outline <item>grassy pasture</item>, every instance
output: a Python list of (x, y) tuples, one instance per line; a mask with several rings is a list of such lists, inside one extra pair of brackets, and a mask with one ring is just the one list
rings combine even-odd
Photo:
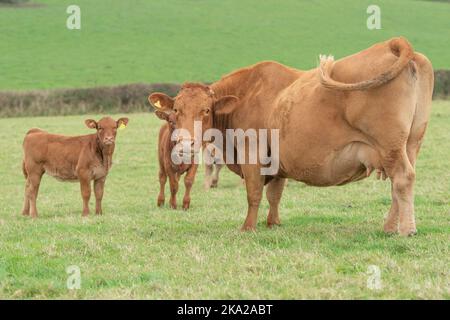
[[(366, 26), (367, 6), (374, 4), (372, 0), (315, 1), (279, 0), (173, 0), (165, 1), (135, 0), (131, 1), (115, 0), (32, 0), (40, 5), (20, 8), (0, 7), (0, 89), (16, 90), (85, 87), (143, 82), (150, 83), (157, 82), (212, 81), (234, 69), (264, 60), (274, 60), (299, 68), (310, 68), (316, 66), (319, 53), (332, 54), (339, 58), (356, 52), (378, 42), (400, 35), (406, 36), (417, 50), (423, 52), (431, 59), (436, 69), (450, 69), (450, 6), (446, 2), (411, 0), (380, 0), (375, 3), (381, 7), (382, 30), (369, 31)], [(75, 3), (81, 7), (81, 30), (70, 30), (66, 28), (67, 6)]]
[[(449, 198), (450, 102), (436, 101), (426, 138), (417, 164), (416, 205), (418, 235), (411, 238), (384, 235), (382, 228), (383, 216), (390, 206), (390, 188), (388, 182), (377, 181), (374, 177), (347, 186), (328, 188), (315, 188), (292, 182), (286, 187), (281, 204), (282, 226), (273, 230), (266, 229), (264, 222), (268, 207), (265, 198), (260, 208), (258, 232), (241, 234), (238, 230), (245, 217), (246, 196), (237, 176), (224, 168), (219, 188), (205, 192), (202, 185), (203, 169), (199, 173), (193, 192), (191, 209), (187, 212), (155, 207), (158, 188), (157, 175), (156, 142), (160, 121), (150, 113), (132, 114), (129, 127), (119, 133), (113, 168), (107, 180), (103, 216), (81, 217), (81, 198), (78, 184), (62, 183), (44, 175), (38, 200), (39, 217), (36, 221), (21, 216), (24, 181), (21, 171), (21, 142), (27, 129), (37, 126), (53, 132), (68, 134), (84, 134), (90, 131), (84, 127), (83, 120), (96, 115), (57, 117), (0, 119), (0, 164), (2, 173), (0, 191), (0, 298), (305, 298), (450, 298), (450, 209)], [(82, 281), (80, 290), (71, 291), (66, 289), (66, 268), (72, 265), (80, 266)], [(366, 287), (369, 265), (380, 267), (382, 288), (377, 291)]]

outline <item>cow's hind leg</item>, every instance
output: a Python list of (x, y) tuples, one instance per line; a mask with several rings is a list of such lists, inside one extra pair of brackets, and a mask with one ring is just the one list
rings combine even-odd
[(223, 164), (215, 164), (214, 167), (215, 167), (215, 171), (212, 178), (211, 186), (212, 188), (216, 188), (218, 185), (220, 169), (221, 170), (223, 166)]
[(396, 195), (394, 191), (393, 185), (391, 183), (391, 192), (392, 200), (391, 207), (385, 219), (384, 228), (385, 233), (390, 234), (394, 234), (398, 232), (399, 215), (399, 211), (398, 202), (396, 198)]
[(29, 200), (29, 212), (32, 218), (36, 218), (38, 215), (37, 207), (36, 203), (40, 185), (41, 179), (44, 172), (43, 168), (37, 166), (28, 172), (28, 176), (26, 184), (26, 193), (25, 198)]
[(205, 169), (204, 184), (204, 188), (207, 190), (211, 188), (212, 182), (212, 177), (214, 164), (205, 164)]
[(30, 214), (30, 202), (28, 189), (31, 187), (29, 187), (30, 183), (28, 178), (27, 177), (25, 184), (24, 201), (24, 203), (22, 213), (25, 216), (29, 216)]
[(282, 194), (285, 185), (286, 179), (280, 178), (275, 178), (267, 184), (266, 195), (270, 206), (269, 211), (267, 218), (267, 227), (271, 228), (276, 225), (280, 225), (279, 210), (279, 204)]
[[(416, 229), (414, 213), (414, 204), (413, 187), (415, 180), (415, 171), (410, 162), (405, 149), (389, 152), (389, 155), (384, 167), (391, 180), (393, 197), (393, 202), (391, 218), (390, 220), (388, 215), (387, 222), (392, 222), (392, 225), (395, 225), (395, 206), (398, 206), (398, 215), (399, 233), (404, 236), (412, 235), (416, 233)], [(385, 230), (388, 229), (385, 223)]]
[(83, 201), (83, 216), (88, 216), (90, 211), (89, 208), (89, 202), (91, 194), (91, 187), (90, 183), (89, 174), (85, 171), (83, 171), (78, 173), (80, 184), (80, 188)]
[(29, 188), (29, 184), (28, 175), (25, 165), (25, 161), (23, 161), (22, 164), (23, 173), (25, 177), (25, 182), (24, 199), (24, 203), (22, 213), (25, 216), (29, 216), (30, 214), (30, 202), (27, 190)]
[(243, 231), (252, 231), (256, 230), (257, 216), (258, 211), (261, 200), (264, 187), (264, 176), (260, 175), (260, 168), (255, 165), (242, 165), (242, 172), (243, 172), (246, 185), (247, 196), (248, 206), (248, 210), (246, 219), (241, 229)]

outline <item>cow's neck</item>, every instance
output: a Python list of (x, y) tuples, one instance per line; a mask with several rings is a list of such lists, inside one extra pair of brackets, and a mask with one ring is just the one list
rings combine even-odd
[(114, 149), (115, 145), (105, 145), (101, 144), (97, 136), (96, 141), (96, 145), (97, 153), (100, 159), (103, 166), (106, 170), (108, 172), (112, 165), (112, 158), (114, 151)]
[(213, 91), (217, 99), (227, 95), (233, 95), (241, 98), (246, 95), (246, 94), (252, 85), (254, 81), (251, 81), (254, 76), (253, 69), (249, 68), (245, 69), (232, 73), (224, 77), (210, 86)]
[[(251, 69), (244, 69), (224, 77), (220, 80), (214, 83), (210, 86), (214, 93), (216, 100), (228, 95), (232, 95), (237, 97), (242, 101), (251, 88), (250, 87), (252, 83), (252, 79), (251, 79), (253, 75)], [(217, 117), (215, 116), (213, 120), (213, 127), (222, 131), (229, 128), (233, 128), (232, 122), (232, 118), (229, 114)]]

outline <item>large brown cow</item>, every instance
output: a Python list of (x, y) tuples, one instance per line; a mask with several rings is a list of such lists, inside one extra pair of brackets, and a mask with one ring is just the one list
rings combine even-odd
[(212, 126), (224, 130), (228, 128), (257, 129), (262, 128), (279, 129), (279, 171), (273, 176), (260, 176), (260, 164), (228, 165), (233, 171), (244, 176), (247, 190), (248, 212), (242, 230), (255, 230), (258, 209), (262, 196), (264, 184), (268, 184), (266, 193), (270, 206), (267, 221), (269, 226), (280, 224), (278, 208), (286, 177), (315, 186), (330, 186), (341, 185), (368, 177), (373, 170), (391, 179), (392, 193), (392, 203), (384, 225), (385, 232), (409, 235), (416, 233), (413, 199), (413, 185), (415, 181), (415, 164), (429, 118), (434, 79), (432, 65), (424, 55), (415, 52), (405, 38), (395, 38), (334, 62), (333, 58), (322, 58), (319, 68), (303, 72), (274, 62), (264, 62), (236, 71), (207, 87), (191, 86), (181, 89), (181, 94), (175, 100), (161, 94), (151, 95), (151, 101), (160, 103), (160, 111), (176, 114), (178, 127), (192, 131), (192, 119), (202, 119), (204, 130)]
[(96, 199), (96, 214), (102, 214), (102, 208), (101, 204), (103, 196), (106, 177), (112, 165), (112, 157), (114, 152), (117, 127), (128, 125), (128, 118), (121, 118), (116, 121), (109, 117), (104, 117), (99, 122), (89, 119), (84, 122), (88, 128), (97, 130), (95, 134), (72, 137), (52, 134), (37, 128), (31, 129), (27, 132), (23, 144), (24, 155), (23, 162), (23, 171), (26, 181), (24, 205), (22, 213), (36, 218), (38, 214), (36, 206), (36, 201), (42, 176), (46, 173), (62, 181), (79, 181), (83, 200), (83, 216), (87, 216), (89, 212), (89, 201), (91, 193), (91, 181), (94, 181), (94, 191)]

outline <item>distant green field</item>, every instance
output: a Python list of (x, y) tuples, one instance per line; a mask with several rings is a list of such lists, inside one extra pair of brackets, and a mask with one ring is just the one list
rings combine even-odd
[[(153, 298), (162, 299), (185, 298), (243, 298), (247, 299), (280, 298), (294, 299), (307, 298), (437, 298), (450, 299), (450, 207), (449, 198), (450, 102), (435, 101), (428, 131), (418, 160), (415, 204), (418, 234), (410, 238), (385, 235), (382, 230), (383, 218), (390, 205), (390, 187), (388, 182), (379, 181), (373, 176), (360, 182), (340, 187), (314, 188), (290, 181), (283, 195), (280, 210), (282, 226), (269, 231), (264, 224), (269, 205), (264, 198), (260, 209), (257, 233), (239, 233), (246, 211), (246, 194), (238, 176), (224, 168), (219, 188), (204, 192), (202, 169), (193, 190), (191, 208), (188, 212), (155, 207), (158, 190), (156, 147), (157, 134), (161, 122), (151, 113), (130, 115), (130, 126), (119, 133), (113, 167), (106, 183), (103, 216), (81, 217), (81, 198), (78, 184), (60, 182), (44, 175), (38, 200), (39, 217), (36, 221), (21, 216), (24, 184), (21, 167), (23, 134), (31, 127), (38, 126), (52, 132), (68, 134), (85, 134), (89, 132), (82, 121), (96, 115), (57, 117), (0, 119), (0, 169), (2, 173), (0, 189), (0, 298)], [(77, 265), (81, 272), (81, 290), (68, 291), (66, 267)], [(371, 290), (367, 286), (371, 264), (380, 269), (381, 290)], [(178, 199), (182, 198), (182, 187)]]
[[(329, 53), (339, 57), (354, 53), (375, 43), (399, 35), (406, 36), (418, 51), (425, 53), (432, 61), (435, 68), (450, 68), (450, 4), (445, 2), (413, 0), (375, 1), (381, 8), (382, 30), (369, 31), (366, 26), (368, 4), (373, 4), (372, 0), (357, 1), (239, 0), (171, 0), (167, 1), (79, 0), (33, 0), (43, 6), (19, 8), (0, 7), (0, 89), (27, 89), (73, 87), (87, 87), (135, 82), (159, 82), (212, 81), (237, 68), (263, 60), (275, 60), (299, 68), (310, 68), (316, 66), (318, 53)], [(66, 7), (74, 2), (81, 7), (81, 31), (71, 31), (66, 28)]]

